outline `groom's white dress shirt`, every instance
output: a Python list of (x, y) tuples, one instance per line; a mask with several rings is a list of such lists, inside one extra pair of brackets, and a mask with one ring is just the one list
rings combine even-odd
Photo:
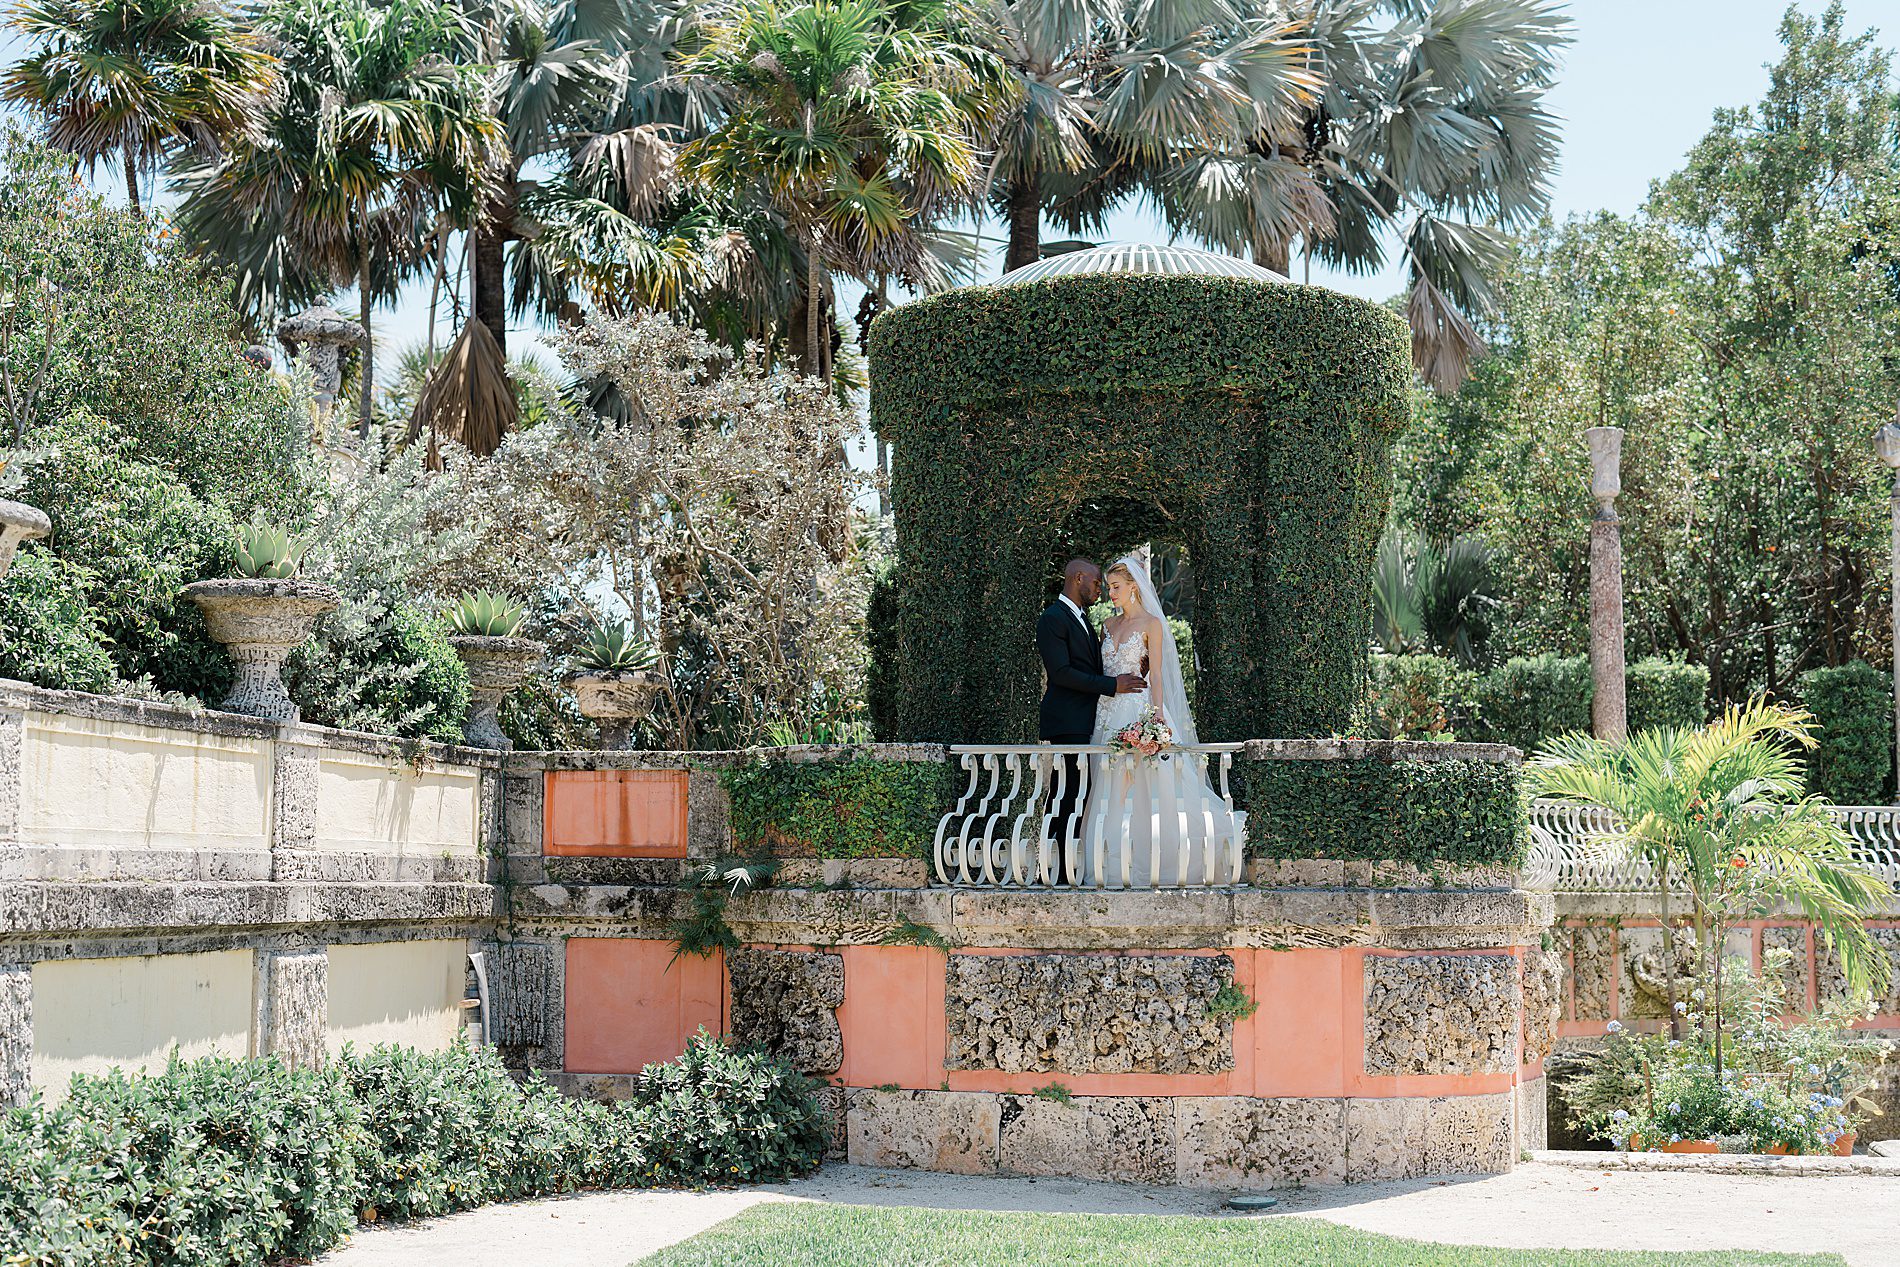
[(1073, 613), (1091, 640), (1094, 636), (1094, 631), (1085, 613), (1080, 608), (1067, 594), (1063, 593), (1058, 595), (1059, 600)]

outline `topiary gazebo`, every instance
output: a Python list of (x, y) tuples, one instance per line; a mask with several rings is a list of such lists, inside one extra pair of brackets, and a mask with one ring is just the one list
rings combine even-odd
[(1345, 727), (1364, 680), (1369, 634), (1369, 578), (1390, 495), (1389, 440), (1407, 421), (1412, 373), (1404, 322), (1383, 308), (1222, 256), (1177, 248), (1107, 247), (1044, 260), (987, 285), (950, 291), (888, 311), (872, 327), (872, 422), (892, 446), (897, 565), (872, 598), (872, 714), (882, 738), (1003, 743), (1032, 737), (1040, 670), (1030, 631), (1062, 561), (1074, 553), (1100, 558), (1149, 540), (1182, 544), (1194, 563), (1200, 728), (1206, 740), (1323, 735)]

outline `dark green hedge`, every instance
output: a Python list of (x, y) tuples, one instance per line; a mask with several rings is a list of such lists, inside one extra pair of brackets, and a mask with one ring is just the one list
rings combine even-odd
[(1545, 740), (1572, 731), (1591, 730), (1592, 679), (1586, 656), (1562, 657), (1547, 653), (1539, 656), (1514, 658), (1480, 675), (1474, 686), (1475, 721), (1457, 733), (1461, 739), (1509, 744), (1530, 753)]
[(739, 851), (790, 857), (928, 857), (938, 821), (955, 800), (954, 774), (947, 762), (898, 761), (849, 756), (817, 761), (766, 760), (721, 772), (721, 779), (730, 801), (734, 842)]
[(1887, 675), (1862, 661), (1842, 666), (1818, 669), (1802, 674), (1798, 682), (1802, 704), (1816, 716), (1819, 745), (1809, 757), (1809, 789), (1839, 804), (1883, 804), (1892, 776), (1894, 725), (1892, 686)]
[(1325, 761), (1245, 760), (1238, 765), (1245, 782), (1250, 853), (1273, 859), (1313, 858), (1405, 861), (1429, 869), (1432, 864), (1515, 864), (1521, 861), (1526, 837), (1518, 767), (1471, 760), (1396, 761), (1362, 759)]
[(880, 642), (872, 711), (888, 739), (995, 742), (1033, 737), (1041, 672), (1030, 632), (1064, 558), (1078, 553), (1102, 559), (1147, 540), (1181, 543), (1194, 564), (1200, 731), (1209, 739), (1325, 735), (1345, 728), (1364, 686), (1370, 619), (1368, 578), (1390, 496), (1389, 440), (1407, 421), (1412, 374), (1403, 322), (1380, 307), (1320, 288), (1203, 277), (1090, 274), (1019, 286), (963, 288), (902, 306), (878, 318), (871, 339), (873, 425), (893, 444), (892, 496), (898, 537), (888, 632)]
[(1626, 681), (1626, 713), (1628, 729), (1632, 732), (1658, 727), (1699, 728), (1708, 722), (1707, 697), (1710, 674), (1705, 666), (1657, 657), (1640, 660), (1628, 667)]

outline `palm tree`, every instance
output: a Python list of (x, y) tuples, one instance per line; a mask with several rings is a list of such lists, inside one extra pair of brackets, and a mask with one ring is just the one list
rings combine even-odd
[(972, 39), (1001, 62), (1009, 108), (988, 138), (993, 152), (987, 167), (995, 204), (1009, 228), (1006, 270), (1032, 263), (1041, 257), (1040, 220), (1046, 211), (1075, 232), (1098, 226), (1111, 205), (1139, 189), (1146, 175), (1181, 152), (1236, 146), (1259, 130), (1290, 128), (1319, 86), (1297, 26), (1271, 8), (1244, 0), (1169, 0), (1139, 7), (1102, 0), (987, 0), (971, 14)]
[(1556, 0), (1308, 0), (1302, 16), (1312, 63), (1324, 90), (1286, 126), (1263, 127), (1232, 147), (1211, 146), (1181, 155), (1150, 184), (1170, 228), (1285, 272), (1296, 237), (1326, 264), (1356, 272), (1374, 272), (1386, 261), (1386, 240), (1396, 239), (1409, 268), (1408, 310), (1415, 363), (1433, 386), (1456, 387), (1483, 346), (1474, 321), (1496, 305), (1492, 280), (1506, 255), (1502, 231), (1529, 225), (1545, 212), (1557, 155), (1557, 124), (1544, 103), (1570, 30)]
[(807, 373), (830, 377), (830, 345), (824, 308), (831, 271), (907, 275), (929, 268), (924, 231), (938, 212), (968, 198), (978, 172), (972, 136), (988, 106), (982, 88), (985, 58), (950, 38), (937, 11), (927, 4), (890, 5), (883, 0), (808, 0), (784, 8), (775, 0), (736, 0), (705, 18), (698, 35), (703, 42), (684, 62), (683, 77), (715, 92), (725, 112), (708, 133), (688, 143), (681, 155), (690, 178), (770, 207), (804, 258), (802, 365)]
[(1892, 898), (1891, 888), (1854, 855), (1852, 838), (1835, 822), (1827, 802), (1804, 793), (1804, 771), (1795, 751), (1816, 747), (1811, 715), (1755, 700), (1746, 706), (1731, 705), (1720, 719), (1700, 729), (1660, 728), (1639, 732), (1620, 747), (1579, 733), (1549, 743), (1529, 767), (1529, 788), (1536, 795), (1604, 807), (1617, 823), (1602, 843), (1631, 851), (1649, 863), (1658, 877), (1672, 1024), (1677, 1025), (1673, 938), (1669, 907), (1672, 882), (1688, 888), (1697, 954), (1696, 979), (1712, 994), (1720, 1072), (1722, 946), (1733, 922), (1791, 905), (1816, 924), (1837, 955), (1850, 988), (1884, 991), (1892, 971), (1882, 946), (1867, 932), (1862, 918)]
[[(358, 290), (360, 321), (369, 330), (373, 306), (419, 266), (439, 212), (466, 224), (473, 217), (479, 180), (506, 147), (500, 124), (485, 108), (487, 68), (454, 60), (472, 41), (460, 15), (424, 0), (283, 0), (264, 15), (264, 26), (280, 47), (284, 86), (254, 137), (241, 138), (219, 161), (180, 173), (179, 183), (187, 194), (180, 217), (188, 234), (235, 269), (240, 306), (253, 313), (270, 312), (353, 282)], [(360, 373), (359, 430), (366, 437), (371, 423), (372, 341), (366, 341)]]
[(29, 0), (14, 11), (9, 24), (34, 43), (34, 50), (0, 75), (0, 98), (29, 108), (45, 120), (49, 142), (93, 164), (116, 152), (121, 158), (129, 205), (141, 216), (140, 177), (168, 157), (187, 151), (212, 155), (259, 110), (275, 82), (275, 64), (256, 38), (213, 0)]
[[(494, 63), (489, 105), (507, 132), (507, 159), (492, 174), (471, 244), (473, 309), (505, 352), (510, 291), (506, 255), (511, 242), (533, 242), (541, 225), (525, 204), (537, 202), (542, 180), (524, 177), (524, 167), (553, 165), (552, 185), (600, 197), (604, 207), (638, 220), (658, 210), (674, 190), (674, 145), (669, 126), (688, 113), (666, 77), (667, 61), (688, 24), (679, 0), (618, 0), (584, 4), (576, 0), (465, 0), (464, 9), (479, 40), (478, 60)], [(548, 252), (516, 252), (512, 304), (572, 318), (573, 279)]]

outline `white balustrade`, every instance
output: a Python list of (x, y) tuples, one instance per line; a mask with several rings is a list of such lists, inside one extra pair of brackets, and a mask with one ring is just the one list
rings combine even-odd
[[(1606, 808), (1539, 799), (1529, 809), (1531, 843), (1522, 876), (1525, 887), (1556, 892), (1647, 892), (1656, 888), (1656, 873), (1650, 864), (1613, 841), (1617, 821)], [(1888, 882), (1900, 884), (1900, 806), (1835, 806), (1832, 814), (1854, 840), (1856, 854)]]
[[(969, 776), (959, 802), (938, 823), (933, 850), (938, 882), (961, 886), (1118, 889), (1209, 886), (1239, 884), (1244, 870), (1245, 813), (1234, 807), (1230, 783), (1232, 762), (1242, 743), (1175, 746), (1152, 758), (1090, 745), (955, 745), (949, 750)], [(1076, 759), (1075, 812), (1065, 824), (1056, 822), (1068, 785), (1070, 756)]]

